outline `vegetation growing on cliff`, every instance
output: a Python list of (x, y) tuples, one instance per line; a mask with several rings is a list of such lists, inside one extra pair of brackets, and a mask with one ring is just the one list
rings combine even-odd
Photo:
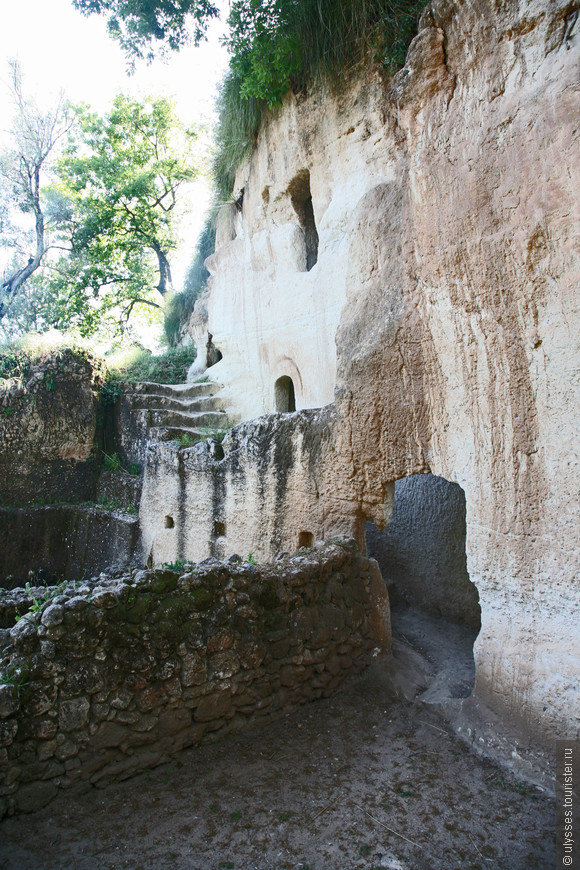
[[(55, 112), (43, 112), (23, 97), (20, 78), (14, 77), (14, 91), (21, 116), (13, 159), (4, 160), (0, 181), (0, 227), (16, 253), (0, 293), (0, 329), (9, 337), (27, 331), (76, 326), (83, 335), (122, 331), (134, 312), (155, 314), (166, 303), (165, 338), (170, 345), (176, 343), (208, 276), (202, 262), (213, 249), (215, 210), (204, 230), (182, 292), (170, 298), (171, 278), (169, 257), (175, 245), (173, 221), (176, 191), (196, 174), (191, 152), (194, 131), (179, 131), (167, 100), (150, 100), (144, 105), (120, 96), (106, 117), (60, 104)], [(345, 71), (366, 59), (392, 72), (402, 64), (425, 0), (231, 0), (225, 42), (230, 53), (230, 69), (220, 90), (217, 144), (213, 166), (217, 204), (230, 198), (239, 161), (253, 147), (264, 112), (280, 104), (287, 91), (304, 92), (317, 83), (342, 81)], [(105, 15), (111, 35), (121, 43), (131, 66), (139, 58), (151, 59), (156, 51), (175, 50), (191, 39), (198, 44), (219, 8), (209, 0), (72, 0), (81, 13)], [(9, 211), (14, 206), (31, 213), (36, 223), (36, 240), (10, 239)], [(58, 164), (48, 165), (59, 142), (68, 135), (70, 142)], [(8, 167), (27, 167), (23, 178), (9, 178)], [(12, 333), (2, 319), (10, 308)], [(174, 150), (175, 139), (180, 137), (183, 148)], [(28, 161), (28, 156), (37, 152), (41, 160)], [(34, 130), (32, 143), (23, 133)]]
[(111, 385), (120, 381), (133, 383), (147, 381), (166, 384), (174, 384), (185, 383), (187, 371), (195, 359), (195, 349), (192, 345), (188, 347), (170, 348), (164, 354), (154, 355), (149, 351), (134, 347), (117, 353), (107, 357), (107, 380), (104, 388), (112, 389)]
[(304, 0), (298, 3), (293, 0), (236, 0), (232, 5), (229, 19), (230, 33), (227, 44), (231, 54), (230, 70), (219, 95), (219, 120), (214, 171), (217, 188), (222, 197), (227, 197), (232, 189), (236, 170), (241, 160), (254, 143), (264, 111), (281, 103), (284, 95), (290, 88), (296, 93), (305, 91), (316, 82), (324, 81), (332, 84), (342, 79), (345, 71), (365, 58), (392, 73), (404, 63), (406, 50), (417, 29), (417, 23), (426, 0)]
[(164, 336), (167, 343), (170, 347), (174, 347), (178, 342), (181, 336), (182, 325), (188, 322), (196, 301), (205, 290), (209, 273), (204, 264), (205, 260), (214, 252), (216, 231), (215, 222), (215, 210), (212, 210), (206, 219), (185, 278), (183, 290), (171, 297), (165, 309), (164, 328)]
[[(403, 64), (407, 47), (415, 34), (419, 17), (426, 0), (270, 0), (232, 0), (228, 19), (229, 31), (225, 41), (231, 55), (230, 68), (219, 97), (220, 119), (217, 134), (217, 151), (214, 168), (219, 195), (227, 198), (232, 189), (234, 173), (243, 155), (254, 142), (264, 110), (280, 104), (285, 93), (291, 88), (296, 92), (303, 91), (319, 80), (336, 80), (365, 57), (392, 73)], [(191, 38), (197, 43), (203, 36), (209, 20), (217, 14), (216, 8), (206, 0), (73, 0), (75, 6), (86, 14), (99, 13), (108, 16), (110, 32), (122, 45), (130, 62), (139, 57), (152, 57), (156, 45), (178, 48)]]
[(104, 371), (103, 363), (95, 356), (89, 348), (72, 340), (69, 336), (52, 333), (39, 336), (28, 336), (24, 339), (13, 343), (0, 344), (0, 395), (22, 387), (29, 377), (33, 368), (42, 362), (46, 362), (49, 368), (42, 375), (42, 386), (49, 393), (55, 388), (55, 371), (60, 367), (90, 363), (95, 381), (100, 381)]

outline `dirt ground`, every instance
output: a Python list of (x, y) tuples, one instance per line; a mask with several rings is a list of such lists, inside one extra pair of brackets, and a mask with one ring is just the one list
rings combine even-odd
[[(298, 870), (460, 870), (550, 868), (555, 866), (554, 801), (539, 788), (522, 783), (495, 766), (476, 757), (427, 706), (393, 695), (392, 660), (378, 659), (367, 672), (330, 699), (314, 702), (278, 719), (257, 724), (218, 743), (183, 752), (174, 762), (117, 785), (73, 798), (64, 795), (40, 813), (5, 820), (0, 826), (0, 870), (161, 870), (168, 867), (177, 870), (281, 870), (288, 867)], [(403, 617), (394, 654), (416, 656), (420, 645)], [(431, 684), (441, 682), (441, 669), (431, 668)]]

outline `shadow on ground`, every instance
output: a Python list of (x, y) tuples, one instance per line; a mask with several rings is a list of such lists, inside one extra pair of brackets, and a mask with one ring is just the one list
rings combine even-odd
[[(434, 667), (427, 627), (403, 614), (399, 620), (395, 657), (411, 656), (417, 679), (413, 692), (396, 692), (392, 657), (378, 658), (370, 669), (330, 699), (314, 702), (282, 718), (254, 726), (219, 743), (183, 752), (176, 761), (126, 782), (77, 797), (61, 797), (40, 813), (5, 820), (0, 827), (0, 870), (113, 870), (117, 868), (195, 870), (281, 870), (285, 868), (308, 870), (462, 870), (554, 868), (554, 802), (537, 787), (527, 785), (477, 757), (447, 729), (432, 711), (408, 698), (454, 679), (462, 694), (470, 678), (468, 658), (459, 671), (442, 676), (449, 659)], [(429, 666), (421, 669), (417, 637), (423, 638)], [(420, 685), (426, 673), (430, 685)]]

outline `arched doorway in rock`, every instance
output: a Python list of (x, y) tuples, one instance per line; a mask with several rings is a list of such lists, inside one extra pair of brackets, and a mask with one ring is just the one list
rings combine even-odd
[(430, 685), (421, 697), (425, 700), (441, 701), (469, 696), (474, 686), (475, 672), (473, 645), (481, 627), (481, 612), (477, 588), (469, 578), (466, 555), (466, 501), (463, 489), (457, 484), (431, 474), (420, 474), (396, 481), (393, 515), (387, 528), (380, 533), (372, 522), (365, 525), (368, 555), (377, 560), (389, 592), (394, 639), (403, 646), (407, 644), (426, 658)]
[(285, 375), (277, 379), (274, 386), (275, 396), (275, 411), (283, 413), (296, 411), (296, 406), (294, 384), (291, 378)]

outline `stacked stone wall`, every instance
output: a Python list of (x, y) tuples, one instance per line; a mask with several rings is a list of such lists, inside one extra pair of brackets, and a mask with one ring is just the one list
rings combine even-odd
[(2, 593), (3, 624), (26, 602), (31, 609), (11, 627), (0, 631), (0, 814), (37, 810), (63, 790), (78, 792), (93, 786), (101, 787), (163, 762), (183, 748), (218, 737), (249, 720), (332, 694), (348, 676), (367, 666), (375, 649), (390, 647), (390, 623), (387, 593), (376, 562), (361, 555), (354, 542), (339, 541), (300, 551), (296, 557), (281, 554), (273, 564), (259, 566), (233, 558), (223, 563), (211, 558), (180, 572), (162, 568), (100, 577), (95, 584), (49, 591), (43, 598), (26, 596), (21, 589)]

